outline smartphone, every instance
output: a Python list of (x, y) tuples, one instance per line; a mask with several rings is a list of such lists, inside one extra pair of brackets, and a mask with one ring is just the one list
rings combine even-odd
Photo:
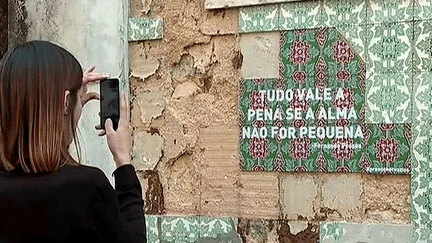
[(109, 117), (112, 121), (114, 130), (117, 130), (119, 120), (120, 116), (119, 111), (120, 113), (119, 100), (119, 79), (115, 78), (108, 78), (110, 79), (100, 80), (100, 119), (102, 129), (105, 129), (105, 122)]

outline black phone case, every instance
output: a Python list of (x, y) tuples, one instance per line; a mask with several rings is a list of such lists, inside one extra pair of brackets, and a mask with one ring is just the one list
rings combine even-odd
[(116, 77), (111, 79), (100, 80), (100, 110), (101, 126), (105, 131), (105, 122), (109, 117), (112, 121), (114, 130), (117, 130), (120, 115), (119, 102), (119, 81)]

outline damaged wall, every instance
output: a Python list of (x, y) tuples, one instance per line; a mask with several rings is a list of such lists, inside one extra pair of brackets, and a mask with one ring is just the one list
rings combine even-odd
[(141, 173), (144, 184), (149, 183), (146, 192), (146, 211), (150, 214), (218, 216), (224, 215), (240, 219), (238, 232), (246, 242), (272, 242), (276, 239), (281, 242), (300, 242), (300, 238), (308, 242), (317, 242), (320, 221), (340, 221), (408, 224), (410, 220), (410, 175), (331, 174), (313, 173), (303, 174), (259, 172), (240, 172), (238, 156), (238, 85), (241, 78), (241, 66), (246, 62), (240, 50), (241, 36), (237, 33), (238, 9), (205, 10), (204, 1), (174, 0), (132, 0), (130, 4), (131, 17), (157, 16), (164, 19), (164, 38), (160, 40), (133, 42), (129, 43), (131, 70), (130, 84), (131, 90), (131, 119), (134, 132), (134, 164)]

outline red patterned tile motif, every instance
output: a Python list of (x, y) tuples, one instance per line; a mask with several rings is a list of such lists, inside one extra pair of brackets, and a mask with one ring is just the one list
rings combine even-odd
[(249, 141), (249, 153), (252, 158), (261, 158), (261, 159), (266, 157), (268, 153), (268, 143), (266, 139), (262, 138), (251, 138)]
[(294, 42), (291, 46), (291, 52), (290, 57), (293, 64), (296, 65), (306, 64), (309, 61), (310, 57), (310, 45), (308, 42), (304, 41), (294, 41)]
[(391, 138), (383, 139), (385, 138), (380, 138), (377, 144), (376, 145), (377, 152), (376, 156), (378, 160), (382, 163), (391, 163), (395, 162), (398, 158), (398, 156), (397, 149), (399, 145), (397, 141), (395, 139)]
[(354, 57), (354, 53), (348, 43), (344, 41), (338, 40), (333, 44), (332, 49), (333, 54), (332, 57), (336, 63), (343, 64), (348, 64)]
[(348, 138), (334, 138), (333, 140), (333, 144), (332, 155), (335, 159), (340, 160), (346, 160), (350, 159), (353, 155), (354, 151), (353, 146), (354, 144), (352, 138), (346, 137)]
[(310, 154), (310, 150), (309, 147), (310, 141), (308, 138), (304, 137), (302, 138), (293, 138), (290, 142), (290, 154), (293, 159), (306, 159), (308, 158)]
[(256, 110), (263, 110), (268, 108), (268, 107), (265, 96), (261, 95), (258, 91), (254, 90), (253, 90), (250, 95), (249, 98), (249, 109)]
[(354, 104), (354, 95), (352, 89), (348, 88), (342, 88), (343, 96), (344, 97), (336, 97), (337, 90), (336, 89), (333, 93), (333, 99), (332, 106), (336, 109), (345, 110), (349, 111)]

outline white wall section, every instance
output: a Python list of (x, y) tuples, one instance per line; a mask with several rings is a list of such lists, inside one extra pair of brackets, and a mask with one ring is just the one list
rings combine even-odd
[[(108, 73), (115, 77), (119, 77), (122, 81), (120, 90), (128, 91), (127, 80), (128, 73), (127, 32), (127, 26), (128, 4), (127, 0), (79, 0), (75, 1), (63, 0), (25, 1), (25, 7), (27, 14), (26, 23), (28, 27), (27, 40), (46, 40), (59, 44), (71, 52), (82, 64), (83, 69), (95, 64), (97, 72)], [(113, 183), (112, 173), (115, 168), (113, 160), (106, 143), (106, 138), (99, 138), (94, 126), (99, 123), (99, 101), (91, 101), (85, 106), (79, 125), (80, 141), (82, 145), (83, 163), (101, 168), (107, 175)], [(99, 86), (97, 84), (89, 86), (89, 91), (99, 91)], [(128, 100), (127, 91), (125, 93)]]

